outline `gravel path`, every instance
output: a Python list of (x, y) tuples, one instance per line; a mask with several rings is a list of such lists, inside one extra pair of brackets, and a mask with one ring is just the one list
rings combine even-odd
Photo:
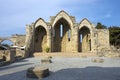
[[(41, 59), (39, 58), (28, 58), (12, 64), (7, 66), (1, 67), (0, 68), (0, 80), (120, 80), (120, 58), (104, 58), (103, 57), (104, 61), (103, 63), (95, 63), (90, 60), (96, 57), (90, 57), (88, 58), (52, 58), (52, 62), (54, 63), (46, 64), (41, 64)], [(26, 70), (31, 67), (35, 67), (33, 66), (42, 66), (49, 67), (50, 72), (50, 76), (46, 78), (40, 79), (35, 79), (27, 78), (26, 75)]]

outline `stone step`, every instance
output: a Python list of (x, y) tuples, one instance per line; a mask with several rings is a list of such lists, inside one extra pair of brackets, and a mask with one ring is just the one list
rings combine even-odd
[(35, 57), (50, 57), (48, 56), (55, 57), (83, 57), (94, 56), (98, 55), (95, 53), (90, 53), (92, 52), (86, 53), (69, 53), (65, 52), (67, 53), (60, 52), (48, 53), (43, 53), (37, 52), (32, 55)]

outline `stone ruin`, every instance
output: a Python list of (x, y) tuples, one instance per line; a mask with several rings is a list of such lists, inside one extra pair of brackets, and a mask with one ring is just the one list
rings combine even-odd
[[(0, 65), (4, 65), (8, 63), (14, 62), (25, 57), (25, 47), (24, 49), (25, 43), (25, 35), (21, 35), (15, 34), (17, 35), (12, 35), (12, 37), (6, 38), (0, 38), (0, 48), (1, 46), (0, 51)], [(3, 46), (2, 45), (1, 43), (6, 40), (10, 40), (13, 44), (12, 46), (8, 48)]]
[[(8, 39), (14, 42), (13, 46), (17, 46), (17, 48), (15, 50), (15, 55), (11, 55), (14, 56), (19, 56), (26, 57), (33, 56), (35, 52), (37, 52), (41, 54), (45, 52), (49, 52), (52, 53), (56, 52), (69, 53), (67, 54), (72, 53), (76, 54), (81, 53), (98, 53), (111, 50), (109, 40), (109, 30), (107, 29), (96, 29), (94, 24), (92, 24), (89, 20), (85, 18), (78, 23), (75, 18), (74, 16), (70, 16), (69, 14), (62, 10), (57, 15), (53, 16), (50, 17), (50, 21), (48, 22), (47, 23), (44, 19), (40, 18), (33, 23), (28, 25), (26, 25), (26, 34), (24, 35), (14, 35), (10, 38), (0, 39), (0, 44), (3, 40)], [(0, 51), (0, 54), (5, 53), (2, 55), (9, 53), (9, 56), (13, 53), (10, 53), (11, 50), (7, 51), (7, 49), (4, 53), (4, 51)], [(7, 60), (8, 59), (9, 57), (6, 57)]]
[(81, 21), (79, 23), (77, 22), (76, 21), (74, 16), (70, 16), (69, 14), (62, 10), (55, 16), (51, 16), (49, 22), (44, 21), (44, 19), (40, 18), (33, 23), (28, 25), (26, 25), (26, 42), (25, 40), (26, 48), (26, 55), (33, 55), (35, 52), (42, 53), (46, 52), (46, 50), (50, 50), (48, 51), (52, 53), (57, 52), (68, 53), (76, 53), (74, 54), (81, 53), (86, 53), (93, 52), (95, 53), (102, 50), (104, 48), (108, 49), (110, 48), (109, 39), (109, 30), (107, 29), (96, 29), (94, 25), (89, 20), (85, 18)]

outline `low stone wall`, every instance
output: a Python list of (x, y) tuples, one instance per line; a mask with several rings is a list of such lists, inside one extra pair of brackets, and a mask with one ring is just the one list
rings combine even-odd
[(10, 50), (0, 50), (0, 55), (1, 59), (4, 58), (5, 58), (5, 61), (13, 62), (15, 59), (14, 60), (16, 53), (16, 52), (15, 48), (11, 48)]
[(6, 61), (9, 61), (10, 50), (0, 50), (0, 54), (1, 60), (4, 56), (6, 59)]
[(36, 57), (51, 57), (49, 56), (54, 57), (84, 57), (97, 56), (97, 54), (95, 53), (90, 53), (92, 52), (86, 53), (64, 53), (60, 52), (48, 53), (42, 53), (36, 52), (36, 54), (35, 52), (33, 56)]
[(25, 57), (25, 50), (21, 50), (19, 47), (17, 50), (16, 48), (16, 56), (18, 56)]

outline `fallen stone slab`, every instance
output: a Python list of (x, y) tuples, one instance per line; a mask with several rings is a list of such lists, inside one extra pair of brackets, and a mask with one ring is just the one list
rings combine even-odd
[(99, 63), (103, 63), (104, 61), (104, 59), (100, 58), (94, 58), (93, 57), (92, 62)]
[(51, 58), (43, 58), (42, 60), (41, 58), (41, 63), (45, 64), (44, 63), (46, 64), (49, 63), (52, 63)]
[(48, 76), (49, 76), (49, 69), (45, 67), (30, 67), (32, 68), (28, 68), (26, 75), (28, 78), (40, 78), (38, 79), (43, 78), (44, 78)]

